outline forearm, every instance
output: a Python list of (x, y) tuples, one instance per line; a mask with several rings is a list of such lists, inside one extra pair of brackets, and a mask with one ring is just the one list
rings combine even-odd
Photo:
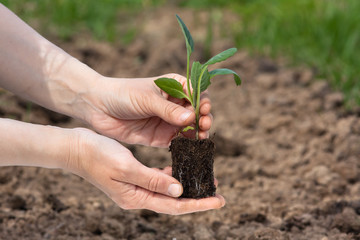
[(34, 166), (50, 168), (66, 168), (69, 162), (76, 151), (76, 135), (74, 131), (69, 129), (63, 129), (56, 127), (38, 125), (0, 118), (0, 132), (2, 133), (0, 139), (0, 166)]
[(96, 80), (101, 76), (86, 65), (82, 63), (45, 39), (0, 3), (0, 14), (1, 18), (0, 25), (0, 86), (14, 93), (52, 110), (85, 120), (87, 117), (85, 113), (88, 107), (88, 94), (94, 88)]

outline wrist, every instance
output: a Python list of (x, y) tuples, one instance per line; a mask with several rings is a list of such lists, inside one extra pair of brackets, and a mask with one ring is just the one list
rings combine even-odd
[(63, 168), (68, 158), (73, 134), (72, 136), (71, 130), (58, 128), (59, 127), (45, 126), (21, 122), (8, 119), (0, 119), (0, 131), (7, 133), (0, 138), (0, 166), (33, 166), (49, 168)]
[(92, 158), (96, 157), (96, 152), (93, 150), (98, 148), (94, 142), (92, 136), (91, 138), (92, 131), (88, 129), (82, 128), (77, 128), (73, 129), (69, 129), (69, 138), (67, 144), (67, 157), (61, 161), (61, 168), (82, 177), (87, 178), (87, 173), (86, 169), (90, 166), (86, 166)]
[(55, 104), (51, 108), (56, 111), (81, 120), (89, 122), (92, 111), (96, 110), (96, 95), (97, 87), (103, 76), (102, 76), (92, 69), (64, 52), (63, 54), (57, 54), (61, 57), (54, 57), (57, 58), (56, 62), (49, 72), (49, 77), (48, 86), (52, 101)]

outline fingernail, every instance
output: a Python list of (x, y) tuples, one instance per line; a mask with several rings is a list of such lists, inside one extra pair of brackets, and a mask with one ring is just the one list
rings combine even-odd
[(180, 120), (184, 122), (185, 121), (188, 119), (192, 112), (190, 111), (188, 111), (184, 113), (180, 116)]
[(182, 186), (178, 184), (171, 184), (168, 189), (168, 192), (171, 196), (176, 197), (180, 196), (182, 192)]

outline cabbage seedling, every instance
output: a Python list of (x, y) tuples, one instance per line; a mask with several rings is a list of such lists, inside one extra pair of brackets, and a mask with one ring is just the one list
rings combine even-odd
[[(154, 81), (158, 87), (171, 96), (177, 98), (182, 99), (184, 98), (190, 102), (195, 111), (196, 117), (196, 123), (195, 127), (197, 140), (199, 137), (199, 129), (200, 107), (200, 94), (208, 88), (211, 83), (212, 78), (218, 75), (232, 74), (236, 85), (241, 85), (241, 79), (237, 73), (229, 69), (223, 68), (210, 71), (207, 69), (211, 65), (223, 61), (232, 56), (237, 52), (237, 48), (231, 48), (224, 51), (211, 58), (203, 64), (198, 61), (193, 61), (191, 69), (191, 76), (190, 73), (190, 58), (191, 54), (194, 50), (194, 43), (190, 32), (180, 17), (177, 14), (176, 17), (185, 38), (187, 53), (187, 70), (186, 68), (187, 76), (187, 93), (184, 93), (182, 85), (176, 80), (169, 78), (160, 78)], [(187, 127), (183, 130), (188, 130), (192, 127)], [(190, 83), (193, 90), (191, 93)]]

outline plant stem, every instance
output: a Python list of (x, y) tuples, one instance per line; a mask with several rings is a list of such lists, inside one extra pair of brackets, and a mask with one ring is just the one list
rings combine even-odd
[(191, 91), (190, 86), (189, 70), (190, 60), (190, 55), (188, 52), (187, 57), (187, 87), (189, 98), (192, 100), (190, 101), (192, 105), (194, 105), (193, 103)]
[(197, 89), (196, 100), (196, 107), (195, 111), (196, 117), (196, 140), (200, 139), (199, 138), (199, 127), (200, 109), (200, 98), (201, 88), (200, 90), (201, 84), (201, 80), (204, 73), (207, 69), (206, 65), (202, 70), (197, 83), (198, 83)]
[(195, 127), (196, 131), (196, 140), (200, 139), (199, 138), (199, 114), (197, 110), (196, 111), (196, 129)]

